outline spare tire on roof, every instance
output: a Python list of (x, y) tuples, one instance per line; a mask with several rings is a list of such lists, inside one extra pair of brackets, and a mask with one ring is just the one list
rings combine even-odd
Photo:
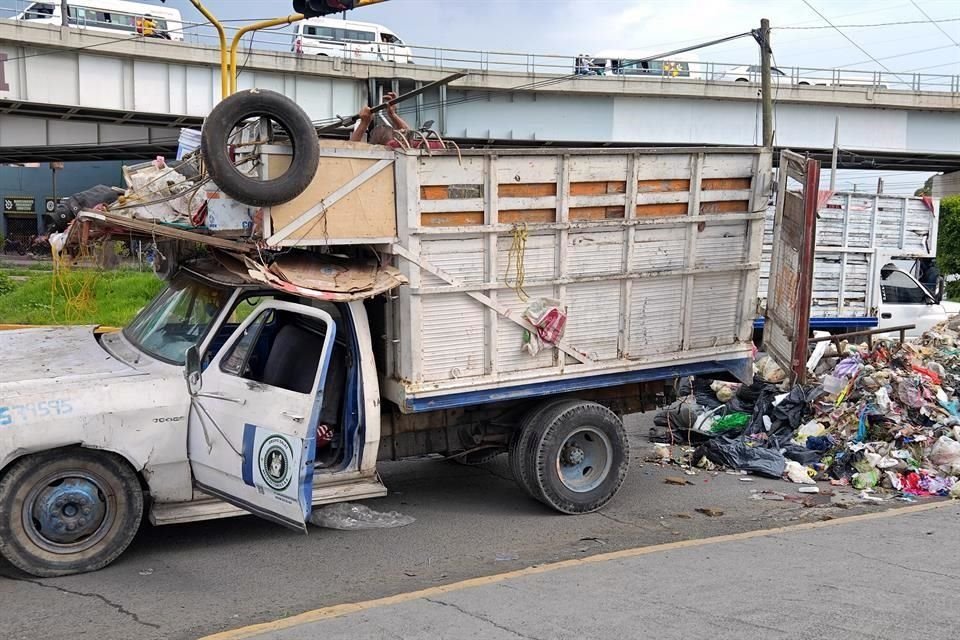
[[(319, 148), (315, 129), (308, 115), (295, 102), (278, 92), (260, 89), (251, 89), (238, 92), (226, 98), (216, 105), (204, 121), (201, 138), (201, 150), (206, 170), (219, 189), (237, 201), (254, 206), (269, 206), (288, 202), (303, 192), (314, 178), (319, 162)], [(282, 175), (265, 180), (246, 175), (235, 166), (231, 152), (231, 134), (242, 122), (259, 117), (267, 118), (284, 130), (289, 137), (293, 155), (289, 167)]]

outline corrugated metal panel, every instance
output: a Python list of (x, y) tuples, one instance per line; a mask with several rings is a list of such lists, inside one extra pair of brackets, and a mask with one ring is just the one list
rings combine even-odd
[(679, 350), (681, 346), (681, 313), (683, 302), (681, 276), (635, 281), (632, 286), (630, 312), (630, 333), (628, 343), (628, 356), (633, 357), (660, 354)]
[(568, 243), (568, 266), (567, 273), (571, 276), (590, 276), (622, 273), (624, 232), (619, 231), (593, 231), (570, 233)]
[(483, 375), (484, 369), (486, 308), (474, 300), (460, 293), (446, 293), (423, 296), (422, 308), (423, 314), (422, 351), (421, 356), (423, 377), (424, 381), (432, 381)]
[(618, 357), (619, 318), (621, 287), (619, 281), (575, 284), (567, 286), (568, 321), (565, 336), (570, 344), (600, 360), (612, 360)]
[(630, 270), (635, 272), (669, 270), (682, 268), (684, 264), (686, 242), (685, 238), (686, 228), (681, 226), (676, 228), (644, 229), (635, 234), (633, 255), (631, 259)]
[(690, 348), (712, 347), (731, 344), (735, 341), (738, 329), (736, 321), (741, 304), (740, 289), (741, 275), (737, 271), (717, 274), (700, 274), (694, 277), (692, 307), (688, 310), (692, 317), (687, 343)]
[[(497, 355), (500, 371), (508, 372), (552, 367), (556, 364), (556, 350), (548, 346), (536, 356), (532, 356), (522, 349), (522, 339), (523, 329), (515, 323), (503, 317), (498, 317), (497, 334)], [(518, 318), (530, 303), (522, 300), (512, 291), (501, 290), (498, 294), (498, 302), (509, 308)], [(542, 297), (549, 298), (554, 297), (553, 287), (527, 287), (526, 292), (531, 300)]]
[(746, 260), (746, 242), (747, 224), (742, 222), (727, 224), (707, 223), (703, 230), (697, 233), (695, 267), (721, 267), (739, 264)]
[[(555, 277), (556, 269), (556, 233), (548, 234), (530, 234), (527, 239), (522, 256), (525, 282), (548, 281)], [(516, 268), (516, 255), (511, 252), (514, 241), (512, 235), (500, 235), (497, 240), (498, 252), (497, 260), (498, 272), (497, 278), (499, 282), (515, 282), (517, 277)], [(509, 278), (507, 274), (509, 268)]]
[[(484, 280), (484, 250), (482, 238), (476, 237), (465, 237), (454, 239), (440, 239), (424, 240), (421, 244), (421, 254), (430, 262), (447, 273), (471, 285), (481, 284)], [(446, 286), (447, 283), (426, 271), (422, 271), (422, 286), (428, 287), (441, 286)]]

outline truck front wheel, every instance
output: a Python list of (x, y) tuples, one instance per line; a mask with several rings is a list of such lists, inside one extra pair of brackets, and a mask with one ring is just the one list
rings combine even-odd
[(53, 577), (98, 570), (115, 560), (132, 541), (140, 525), (144, 507), (143, 492), (135, 473), (124, 460), (112, 454), (79, 449), (50, 451), (24, 457), (14, 463), (0, 481), (0, 554), (24, 572), (40, 577)]
[(626, 475), (629, 463), (629, 444), (621, 420), (606, 407), (592, 402), (570, 402), (552, 405), (535, 419), (528, 437), (522, 439), (525, 445), (522, 460), (525, 470), (522, 474), (529, 490), (540, 500), (557, 511), (568, 514), (592, 513), (604, 506), (618, 491)]

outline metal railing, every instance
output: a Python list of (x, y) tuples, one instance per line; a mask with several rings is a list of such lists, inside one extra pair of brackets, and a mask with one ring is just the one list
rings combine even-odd
[[(760, 84), (758, 64), (685, 61), (681, 55), (671, 65), (653, 64), (645, 68), (630, 61), (620, 61), (620, 65), (609, 59), (592, 59), (588, 56), (479, 50), (409, 44), (391, 50), (379, 50), (377, 43), (345, 43), (343, 50), (337, 52), (335, 43), (328, 53), (337, 57), (402, 64), (410, 62), (443, 70), (473, 70), (488, 73), (510, 73), (529, 76), (572, 76), (623, 81), (723, 82)], [(779, 90), (800, 87), (826, 88), (834, 91), (866, 89), (960, 94), (960, 74), (951, 75), (834, 68), (794, 67), (780, 66), (774, 76), (774, 87)], [(309, 56), (310, 45), (304, 54), (295, 53), (294, 30), (287, 27), (256, 32), (253, 51), (286, 52), (290, 55)], [(218, 46), (218, 36), (210, 24), (183, 20), (180, 27), (170, 25), (169, 32), (183, 34), (183, 46)], [(144, 36), (110, 25), (84, 19), (79, 28), (96, 29), (98, 34), (116, 33), (118, 40)], [(15, 8), (0, 8), (0, 18), (12, 18), (32, 3), (26, 0), (16, 0)], [(244, 24), (227, 22), (223, 25), (232, 37)], [(248, 55), (249, 48), (242, 48), (241, 57)], [(23, 24), (37, 23), (31, 20)]]

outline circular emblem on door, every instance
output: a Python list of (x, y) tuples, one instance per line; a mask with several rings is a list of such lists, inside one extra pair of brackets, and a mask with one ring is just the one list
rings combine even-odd
[(259, 455), (259, 469), (264, 482), (275, 491), (284, 491), (291, 483), (293, 472), (291, 462), (293, 458), (291, 447), (285, 439), (279, 436), (269, 436), (261, 445)]

